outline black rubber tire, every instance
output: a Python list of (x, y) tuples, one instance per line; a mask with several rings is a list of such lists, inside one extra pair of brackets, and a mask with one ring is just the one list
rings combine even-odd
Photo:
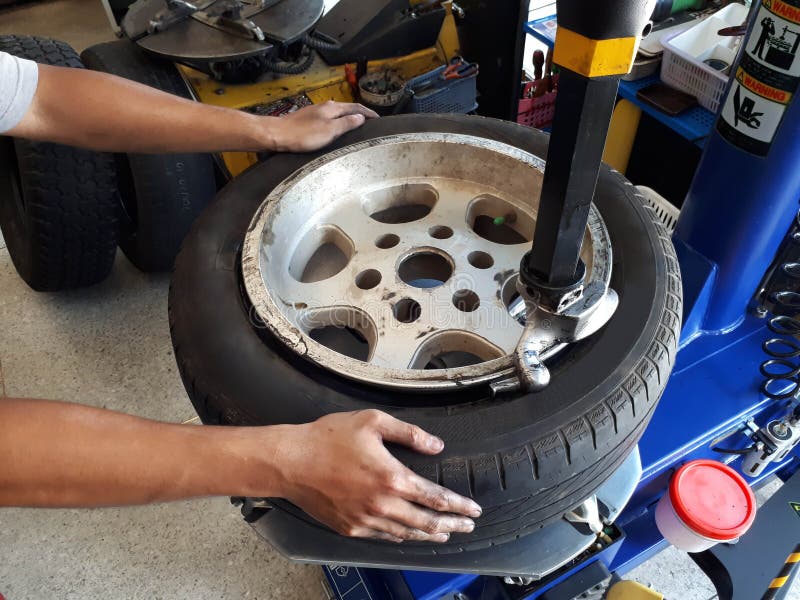
[[(105, 279), (113, 265), (119, 233), (119, 204), (116, 188), (112, 156), (61, 145), (0, 137), (0, 227), (15, 268), (26, 283), (36, 291), (56, 291), (92, 285)], [(48, 65), (83, 68), (77, 53), (65, 43), (45, 38), (23, 36), (1, 35), (0, 51)]]
[[(182, 241), (196, 218), (213, 198), (217, 190), (213, 158), (209, 154), (190, 153), (186, 154), (115, 154), (119, 190), (124, 210), (120, 246), (126, 256), (139, 269), (146, 272), (166, 271), (171, 269)], [(174, 64), (150, 57), (127, 39), (94, 45), (83, 52), (80, 56), (87, 68), (113, 74), (191, 100), (189, 89)]]
[[(602, 167), (595, 199), (611, 235), (614, 256), (612, 285), (621, 298), (617, 313), (602, 331), (571, 348), (551, 365), (552, 382), (543, 392), (492, 399), (487, 389), (473, 389), (447, 395), (410, 395), (356, 384), (295, 357), (257, 325), (242, 290), (239, 250), (251, 217), (273, 186), (318, 155), (279, 155), (247, 171), (224, 188), (190, 233), (176, 262), (169, 299), (171, 331), (177, 362), (190, 398), (204, 423), (242, 425), (308, 422), (330, 412), (378, 407), (444, 438), (446, 450), (438, 457), (424, 457), (396, 447), (393, 453), (418, 473), (475, 499), (485, 508), (472, 535), (453, 535), (448, 543), (435, 547), (438, 553), (475, 549), (512, 540), (556, 519), (594, 492), (631, 451), (641, 435), (663, 391), (675, 357), (681, 317), (681, 281), (670, 237), (633, 187), (620, 174)], [(335, 147), (392, 134), (427, 131), (468, 134), (501, 141), (544, 157), (548, 138), (544, 134), (511, 123), (478, 117), (427, 115), (408, 115), (374, 120), (336, 142)], [(430, 544), (405, 543), (396, 552), (432, 553)], [(318, 526), (289, 503), (277, 500), (274, 505)]]

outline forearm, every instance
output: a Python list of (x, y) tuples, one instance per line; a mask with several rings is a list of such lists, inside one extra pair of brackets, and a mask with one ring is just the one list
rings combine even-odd
[(0, 506), (83, 507), (136, 504), (212, 495), (241, 495), (280, 496), (282, 491), (281, 475), (276, 466), (284, 427), (254, 428), (213, 427), (159, 423), (119, 413), (74, 404), (36, 400), (1, 399), (0, 404)]
[(115, 76), (84, 70), (39, 65), (39, 85), (32, 105), (22, 122), (9, 134), (32, 139), (50, 141), (102, 151), (116, 151), (150, 153), (175, 152), (215, 152), (227, 150), (277, 150), (272, 124), (279, 119), (257, 116), (240, 111), (193, 102)]

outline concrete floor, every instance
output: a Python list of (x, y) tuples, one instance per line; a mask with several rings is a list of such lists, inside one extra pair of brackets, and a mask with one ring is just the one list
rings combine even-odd
[[(258, 539), (224, 497), (135, 508), (92, 510), (0, 510), (0, 593), (10, 600), (54, 598), (116, 600), (205, 598), (307, 600), (323, 598), (320, 568), (291, 564)], [(17, 276), (0, 236), (0, 395), (70, 400), (167, 421), (182, 422), (195, 416), (174, 366), (167, 320), (167, 276), (147, 276), (134, 269), (120, 254), (110, 279), (88, 290), (55, 295), (35, 294)], [(70, 43), (78, 50), (113, 37), (98, 2), (91, 0), (51, 0), (0, 10), (0, 32), (52, 36)], [(626, 576), (652, 586), (674, 600), (708, 600), (716, 597), (711, 584), (687, 556), (671, 548)], [(794, 589), (789, 600), (800, 600), (800, 589)]]
[(91, 45), (115, 39), (104, 11), (98, 0), (52, 0), (48, 1), (26, 1), (0, 11), (0, 34), (33, 35), (58, 39), (70, 43), (79, 52)]

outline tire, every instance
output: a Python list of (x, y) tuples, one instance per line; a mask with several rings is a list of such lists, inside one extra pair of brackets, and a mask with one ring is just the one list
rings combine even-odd
[[(143, 272), (170, 271), (181, 243), (194, 221), (213, 197), (217, 190), (213, 159), (210, 154), (187, 153), (183, 154), (115, 154), (119, 190), (124, 210), (120, 247), (131, 262)], [(191, 100), (188, 88), (174, 64), (150, 58), (128, 39), (93, 45), (80, 55), (87, 68), (113, 74)]]
[[(119, 201), (117, 196), (112, 156), (55, 144), (0, 137), (0, 227), (13, 263), (19, 274), (30, 287), (38, 291), (55, 291), (89, 286), (105, 279), (113, 266), (119, 234)], [(0, 51), (45, 64), (77, 68), (83, 68), (77, 53), (65, 43), (45, 38), (4, 35), (0, 37)]]
[[(246, 425), (308, 422), (331, 412), (378, 407), (444, 438), (446, 450), (438, 457), (424, 457), (396, 447), (393, 453), (415, 471), (479, 502), (485, 510), (472, 534), (454, 534), (446, 544), (436, 546), (437, 553), (477, 549), (515, 539), (557, 519), (593, 493), (629, 454), (641, 435), (665, 387), (676, 354), (681, 315), (681, 281), (670, 237), (630, 183), (606, 166), (601, 169), (595, 201), (608, 227), (613, 247), (612, 285), (621, 299), (616, 314), (602, 331), (571, 347), (551, 364), (552, 381), (545, 391), (492, 399), (487, 389), (473, 389), (449, 395), (415, 395), (359, 385), (295, 357), (261, 328), (255, 329), (241, 283), (239, 251), (252, 215), (271, 189), (297, 169), (318, 155), (279, 155), (253, 167), (225, 187), (190, 233), (176, 262), (169, 298), (171, 331), (177, 362), (190, 398), (204, 423)], [(374, 120), (339, 140), (333, 148), (392, 134), (434, 131), (473, 135), (501, 141), (542, 157), (546, 156), (547, 136), (515, 124), (478, 117), (425, 115), (407, 115)], [(382, 542), (363, 542), (382, 545), (383, 558), (397, 552), (431, 554), (430, 544), (404, 543), (401, 549)], [(322, 535), (321, 527), (288, 502), (275, 500), (277, 509), (289, 511)]]

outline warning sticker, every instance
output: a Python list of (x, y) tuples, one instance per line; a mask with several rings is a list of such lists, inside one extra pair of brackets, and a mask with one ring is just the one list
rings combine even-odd
[(789, 502), (790, 506), (795, 512), (799, 517), (800, 515), (800, 503), (794, 502)]
[(747, 73), (741, 66), (737, 71), (736, 78), (743, 87), (764, 98), (780, 104), (788, 104), (792, 97), (792, 92), (775, 87), (768, 84)]
[(733, 84), (733, 89), (721, 113), (721, 118), (718, 128), (720, 132), (742, 148), (758, 155), (766, 155), (776, 132), (782, 120), (787, 105), (767, 100), (763, 97), (753, 93), (738, 81)]
[(767, 155), (789, 104), (793, 99), (800, 82), (800, 60), (797, 56), (800, 49), (800, 0), (762, 0), (754, 27), (750, 33), (728, 97), (721, 111), (717, 129), (728, 141), (751, 153), (761, 156)]
[(800, 6), (795, 6), (796, 3), (785, 0), (765, 0), (760, 8), (755, 27), (748, 40), (747, 54), (765, 66), (775, 70), (795, 77), (800, 76), (800, 61), (797, 57), (800, 46)]

